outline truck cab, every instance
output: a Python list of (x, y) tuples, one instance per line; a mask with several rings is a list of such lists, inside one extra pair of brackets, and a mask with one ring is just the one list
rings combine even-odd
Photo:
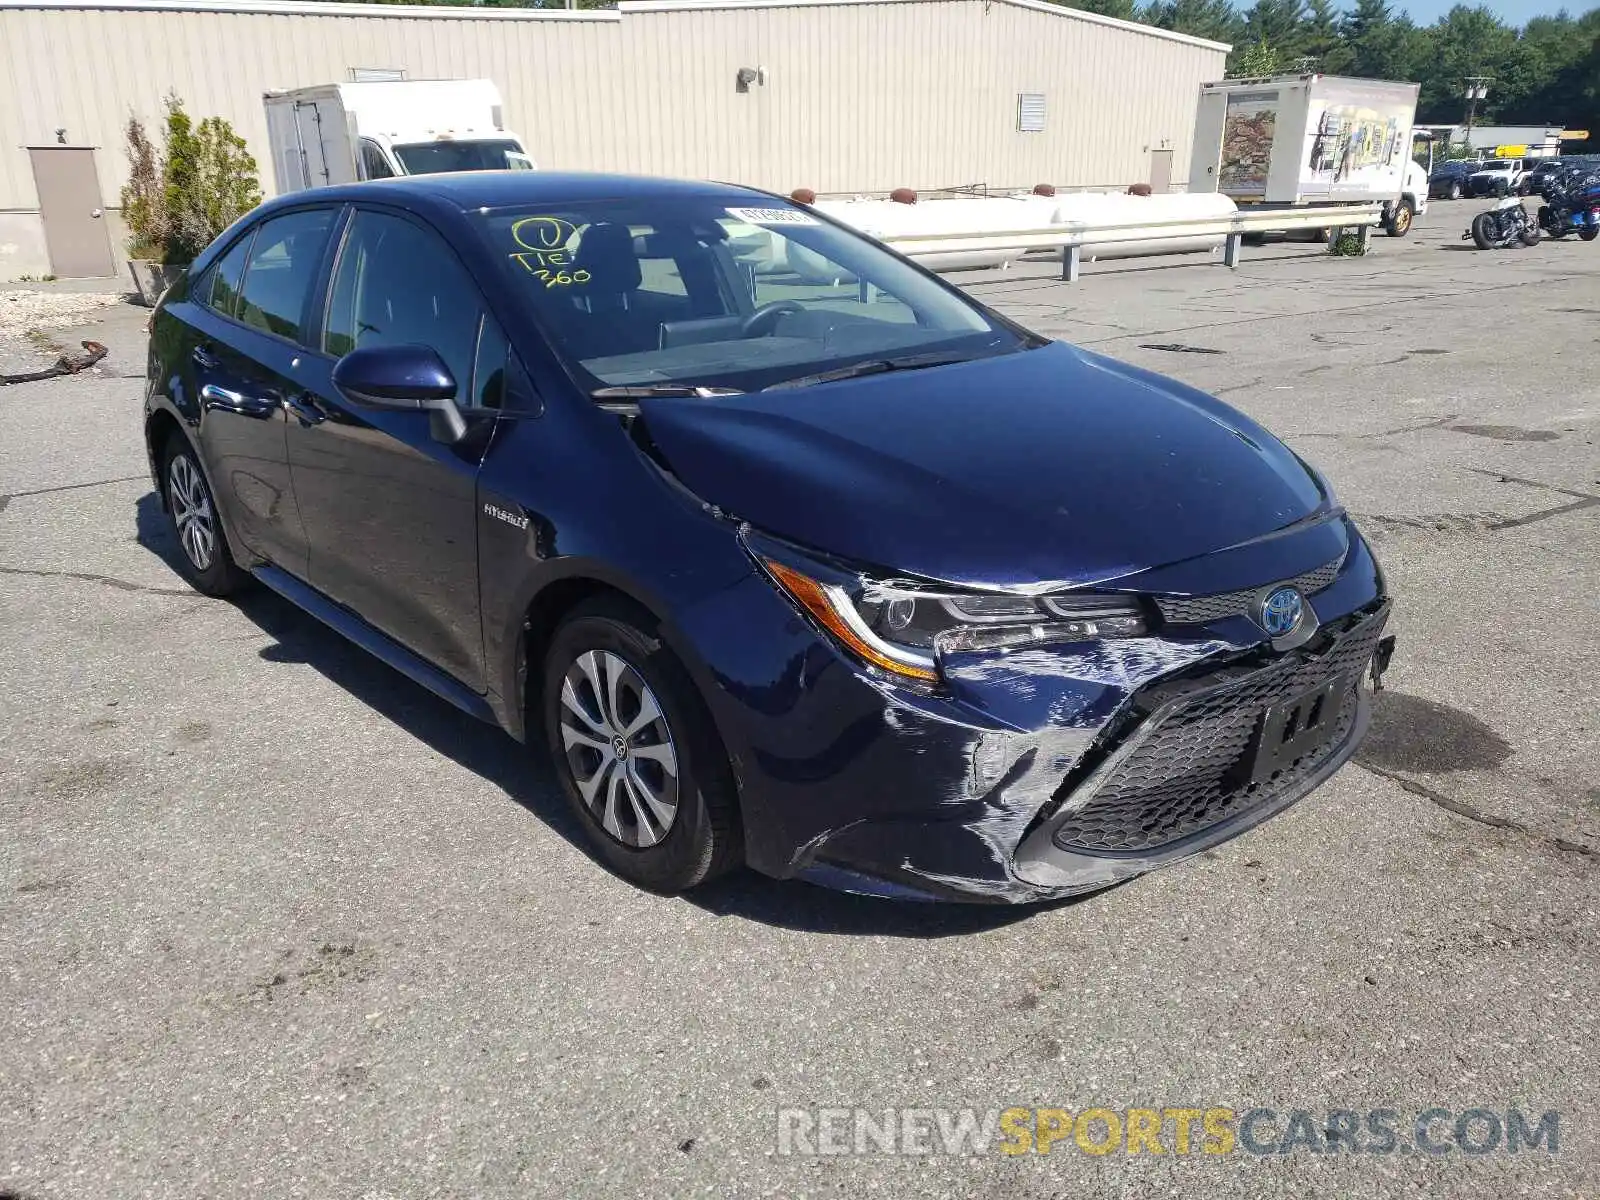
[(264, 100), (273, 168), (279, 195), (313, 187), (406, 175), (475, 170), (533, 169), (535, 164), (519, 136), (504, 127), (499, 91), (490, 80), (408, 80), (324, 85), (265, 93)]

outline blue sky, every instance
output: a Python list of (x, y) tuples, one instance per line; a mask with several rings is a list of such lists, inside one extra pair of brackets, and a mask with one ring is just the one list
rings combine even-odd
[[(1485, 0), (1484, 5), (1508, 23), (1520, 26), (1532, 16), (1552, 15), (1563, 7), (1562, 3), (1543, 0)], [(1393, 7), (1407, 12), (1418, 25), (1431, 24), (1450, 9), (1458, 0), (1391, 0)], [(1587, 11), (1591, 4), (1579, 2), (1564, 5), (1575, 16)], [(1475, 0), (1463, 0), (1471, 5)]]

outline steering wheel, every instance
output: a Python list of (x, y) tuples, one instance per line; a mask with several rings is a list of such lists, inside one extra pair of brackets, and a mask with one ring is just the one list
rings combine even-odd
[(740, 337), (745, 338), (765, 336), (773, 332), (778, 318), (785, 313), (803, 313), (806, 309), (794, 300), (778, 300), (762, 305), (743, 321), (740, 330)]

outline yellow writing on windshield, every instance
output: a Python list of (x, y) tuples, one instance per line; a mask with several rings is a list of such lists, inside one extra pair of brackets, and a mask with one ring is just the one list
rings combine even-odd
[(570, 247), (577, 234), (577, 229), (571, 222), (552, 216), (534, 216), (520, 219), (511, 225), (511, 235), (521, 249), (509, 256), (548, 288), (586, 284), (592, 276), (587, 270), (573, 268), (574, 256)]

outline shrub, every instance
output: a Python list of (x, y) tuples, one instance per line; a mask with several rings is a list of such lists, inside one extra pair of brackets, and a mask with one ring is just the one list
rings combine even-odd
[(1341, 232), (1329, 247), (1329, 253), (1338, 256), (1362, 256), (1367, 252), (1359, 232)]
[(130, 165), (130, 180), (122, 191), (123, 216), (131, 234), (127, 249), (132, 257), (174, 264), (191, 262), (221, 231), (262, 201), (256, 162), (242, 139), (225, 119), (210, 116), (196, 126), (176, 94), (167, 96), (164, 144), (158, 152), (137, 115), (130, 115), (126, 130), (126, 149)]

